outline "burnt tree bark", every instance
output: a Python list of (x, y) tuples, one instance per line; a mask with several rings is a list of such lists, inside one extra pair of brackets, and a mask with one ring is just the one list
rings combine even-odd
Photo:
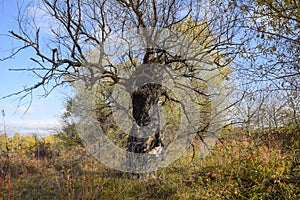
[[(132, 128), (130, 137), (128, 139), (128, 151), (136, 153), (145, 153), (153, 151), (159, 147), (164, 147), (160, 137), (160, 119), (159, 110), (157, 105), (159, 98), (163, 93), (162, 85), (154, 83), (148, 83), (134, 91), (132, 95), (133, 115), (135, 122)], [(155, 151), (151, 153), (156, 153)]]
[[(130, 135), (127, 141), (127, 151), (134, 153), (142, 154), (149, 153), (149, 159), (152, 155), (156, 157), (162, 155), (164, 145), (160, 133), (160, 117), (158, 103), (160, 97), (164, 95), (166, 96), (166, 93), (163, 87), (158, 78), (156, 78), (160, 76), (154, 69), (154, 72), (151, 66), (161, 65), (161, 60), (156, 51), (152, 49), (146, 49), (146, 52), (143, 61), (144, 64), (139, 66), (136, 70), (135, 79), (131, 85), (134, 89), (131, 94), (132, 106), (132, 113), (134, 121), (132, 126)], [(135, 169), (137, 162), (133, 164), (130, 155), (127, 159), (127, 161), (131, 170)], [(142, 165), (149, 161), (142, 160), (138, 165)]]

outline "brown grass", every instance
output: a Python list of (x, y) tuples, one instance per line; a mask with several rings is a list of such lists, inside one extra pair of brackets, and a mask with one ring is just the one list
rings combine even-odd
[[(192, 160), (192, 148), (179, 159), (167, 167), (149, 174), (144, 174), (139, 177), (107, 168), (86, 153), (85, 149), (81, 147), (65, 148), (60, 147), (59, 155), (48, 157), (38, 158), (27, 152), (20, 151), (2, 152), (0, 156), (1, 161), (0, 197), (4, 199), (129, 199), (296, 199), (300, 198), (299, 182), (288, 182), (291, 177), (296, 177), (295, 172), (291, 172), (295, 152), (290, 148), (286, 148), (283, 140), (275, 139), (266, 140), (264, 137), (239, 135), (224, 135), (221, 142), (204, 159), (199, 159), (199, 153), (196, 149), (196, 157)], [(57, 147), (53, 142), (51, 146), (52, 150)]]

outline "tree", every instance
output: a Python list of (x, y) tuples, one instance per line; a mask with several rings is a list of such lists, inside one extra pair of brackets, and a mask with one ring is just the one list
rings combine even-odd
[(279, 89), (281, 82), (290, 82), (291, 78), (298, 79), (299, 75), (299, 3), (296, 1), (284, 1), (278, 0), (276, 1), (262, 0), (256, 1), (235, 1), (229, 5), (237, 10), (244, 21), (240, 25), (243, 27), (240, 38), (244, 44), (242, 47), (240, 56), (248, 63), (243, 70), (244, 74), (248, 73), (249, 80), (269, 80), (277, 82)]
[[(78, 93), (74, 98), (75, 103), (80, 109), (73, 111), (83, 119), (86, 119), (93, 115), (90, 111), (98, 113), (89, 121), (95, 121), (95, 117), (100, 122), (99, 129), (106, 131), (106, 136), (110, 136), (110, 141), (116, 141), (118, 143), (124, 144), (124, 135), (128, 134), (126, 145), (127, 152), (133, 152), (136, 154), (144, 154), (158, 156), (162, 153), (164, 145), (161, 138), (161, 131), (166, 129), (160, 126), (160, 118), (157, 104), (160, 103), (170, 115), (164, 119), (168, 122), (164, 124), (172, 125), (172, 129), (168, 128), (174, 134), (167, 136), (172, 139), (176, 138), (181, 141), (181, 145), (188, 146), (192, 135), (199, 134), (205, 130), (208, 131), (208, 127), (222, 110), (212, 113), (211, 108), (215, 106), (215, 110), (219, 105), (215, 105), (209, 98), (211, 95), (220, 104), (219, 95), (219, 91), (215, 91), (210, 94), (208, 88), (220, 89), (223, 84), (223, 81), (230, 71), (226, 68), (220, 71), (216, 66), (203, 63), (202, 65), (197, 62), (197, 54), (201, 53), (203, 47), (198, 45), (201, 39), (207, 39), (206, 34), (201, 35), (204, 31), (200, 25), (193, 29), (188, 29), (193, 23), (189, 20), (184, 20), (182, 24), (176, 27), (177, 33), (181, 35), (175, 39), (181, 39), (181, 45), (189, 45), (188, 49), (180, 49), (179, 53), (184, 53), (184, 59), (177, 55), (176, 60), (167, 52), (168, 46), (163, 46), (157, 49), (148, 49), (141, 44), (142, 48), (137, 50), (133, 49), (132, 54), (138, 56), (133, 56), (127, 60), (123, 58), (122, 62), (115, 63), (106, 67), (107, 71), (117, 70), (119, 82), (114, 82), (114, 78), (106, 77), (100, 80), (92, 92), (80, 92), (85, 86), (79, 85)], [(145, 164), (152, 158), (131, 158), (130, 153), (127, 153), (128, 160), (137, 160), (140, 162), (135, 161), (129, 162), (129, 171), (142, 171)], [(126, 130), (118, 128), (113, 115), (119, 111), (123, 111), (122, 120), (129, 119), (133, 119), (134, 123)], [(132, 114), (118, 98), (125, 96), (123, 90), (131, 95)], [(195, 122), (185, 122), (185, 125), (191, 125), (190, 130), (180, 130), (182, 134), (175, 134), (180, 128), (182, 115), (186, 115), (187, 119)], [(168, 90), (168, 84), (180, 84), (181, 88), (177, 86), (177, 92)], [(182, 73), (164, 77), (164, 73), (173, 73), (167, 68), (175, 69)], [(91, 77), (91, 68), (82, 71), (82, 76)], [(92, 131), (87, 138), (95, 138), (91, 141), (106, 139), (99, 138)], [(191, 109), (199, 114), (195, 120), (189, 117)], [(149, 52), (139, 58), (140, 50), (144, 51), (145, 49)], [(187, 106), (183, 101), (189, 99), (192, 104)], [(83, 106), (89, 108), (87, 113), (82, 113)], [(158, 29), (156, 34), (161, 34), (163, 40), (164, 32)], [(99, 57), (96, 55), (97, 59), (93, 58), (96, 63), (90, 64), (97, 66)], [(212, 73), (207, 73), (199, 74), (200, 70), (207, 71), (212, 71)], [(173, 43), (173, 51), (180, 46)], [(83, 125), (83, 130), (87, 130), (88, 126)], [(171, 148), (170, 141), (165, 141), (170, 143), (166, 146)], [(214, 61), (206, 58), (208, 63)], [(169, 119), (177, 119), (172, 123)], [(190, 56), (187, 52), (191, 49)], [(95, 152), (96, 148), (89, 151)], [(137, 35), (133, 38), (137, 38), (141, 35)], [(96, 102), (94, 106), (90, 102)], [(82, 137), (86, 137), (85, 131)], [(87, 101), (87, 96), (91, 97)], [(165, 130), (163, 135), (167, 135)], [(187, 63), (193, 61), (193, 64)], [(199, 117), (202, 120), (200, 124)], [(91, 143), (87, 146), (93, 146)], [(124, 35), (122, 39), (126, 39)], [(136, 63), (143, 63), (139, 65)]]
[(64, 143), (64, 146), (68, 146), (70, 147), (79, 145), (83, 145), (81, 140), (78, 134), (76, 129), (76, 125), (72, 118), (72, 100), (70, 97), (66, 102), (66, 107), (65, 105), (66, 110), (61, 117), (62, 119), (62, 124), (63, 124), (61, 132), (57, 134), (56, 135), (57, 138)]
[[(186, 124), (191, 123), (187, 112), (199, 112), (197, 106), (190, 105), (191, 109), (186, 107), (183, 95), (196, 105), (205, 106), (218, 107), (225, 93), (217, 91), (221, 81), (226, 79), (219, 79), (221, 73), (225, 78), (227, 74), (223, 68), (229, 65), (237, 53), (232, 50), (240, 44), (234, 42), (234, 35), (238, 29), (235, 25), (239, 13), (232, 13), (221, 17), (219, 12), (224, 5), (218, 1), (209, 3), (203, 1), (167, 0), (162, 1), (102, 0), (89, 1), (85, 0), (76, 1), (68, 0), (41, 0), (36, 4), (32, 3), (28, 6), (20, 7), (18, 19), (19, 31), (10, 31), (9, 36), (22, 43), (20, 47), (13, 50), (12, 54), (5, 57), (1, 60), (12, 58), (28, 48), (36, 53), (30, 59), (35, 64), (33, 68), (14, 69), (33, 72), (39, 79), (37, 83), (15, 94), (22, 94), (27, 95), (37, 88), (44, 88), (46, 96), (55, 88), (65, 84), (75, 85), (78, 83), (84, 89), (100, 84), (105, 91), (102, 99), (98, 97), (98, 103), (107, 106), (112, 104), (110, 91), (119, 85), (124, 86), (131, 95), (133, 111), (132, 115), (138, 127), (146, 127), (153, 122), (159, 123), (160, 119), (156, 105), (162, 97), (169, 101), (177, 103), (182, 111), (181, 116), (185, 116)], [(151, 135), (141, 139), (136, 135), (130, 134), (127, 144), (127, 152), (140, 153), (149, 153), (162, 146), (159, 131), (154, 134), (152, 129)], [(181, 98), (175, 97), (158, 82), (152, 84), (153, 80), (165, 80), (157, 70), (157, 66), (165, 66), (164, 73), (175, 72), (168, 79), (182, 91)], [(220, 122), (214, 120), (215, 116), (219, 116), (222, 110), (216, 108), (213, 114), (206, 112), (211, 124)], [(90, 61), (89, 52), (97, 50), (96, 62)], [(136, 79), (143, 80), (140, 75), (145, 75), (147, 81), (140, 86), (138, 82), (133, 83)], [(92, 102), (86, 102), (84, 93), (79, 93), (76, 97), (90, 105)], [(40, 19), (49, 21), (49, 26), (40, 26)], [(100, 121), (103, 117), (103, 110), (97, 113)], [(209, 98), (218, 99), (214, 106)], [(198, 133), (199, 129), (197, 128), (190, 133)], [(95, 94), (91, 89), (91, 97)], [(128, 79), (128, 74), (133, 75)], [(155, 71), (149, 71), (149, 67)], [(157, 119), (153, 120), (156, 115)]]
[[(286, 115), (285, 121), (293, 121), (292, 126), (300, 128), (296, 121), (299, 121), (299, 106), (295, 106), (300, 103), (293, 94), (299, 94), (299, 40), (299, 1), (285, 1), (277, 0), (273, 1), (265, 0), (259, 0), (255, 1), (223, 1), (222, 14), (226, 16), (229, 13), (240, 13), (235, 23), (240, 28), (232, 41), (242, 44), (236, 48), (236, 56), (234, 60), (233, 71), (237, 88), (240, 94), (245, 94), (243, 100), (234, 109), (238, 112), (231, 114), (237, 118), (233, 120), (242, 126), (250, 128), (251, 126), (256, 128), (284, 126), (278, 120), (287, 110), (291, 111), (290, 115)], [(269, 115), (273, 115), (273, 117), (266, 117)], [(243, 117), (240, 115), (249, 115)]]

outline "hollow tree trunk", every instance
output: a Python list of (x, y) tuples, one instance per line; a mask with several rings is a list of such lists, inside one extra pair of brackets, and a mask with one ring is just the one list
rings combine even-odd
[(148, 83), (135, 91), (132, 95), (133, 115), (135, 122), (131, 130), (131, 134), (128, 140), (128, 151), (136, 153), (151, 153), (155, 154), (155, 149), (162, 146), (162, 142), (160, 136), (160, 121), (159, 110), (157, 104), (160, 97), (162, 93), (162, 86), (158, 84)]
[[(153, 82), (149, 82), (141, 85), (134, 90), (131, 95), (133, 108), (132, 112), (134, 120), (133, 125), (131, 129), (131, 133), (127, 141), (127, 151), (134, 153), (141, 154), (147, 153), (151, 155), (159, 156), (161, 152), (164, 145), (163, 144), (160, 135), (160, 118), (158, 105), (158, 101), (160, 97), (164, 92), (162, 85), (158, 82)], [(137, 79), (142, 80), (147, 77), (142, 76), (150, 76), (149, 80), (151, 80), (151, 76), (157, 76), (158, 74), (153, 73), (147, 69), (147, 65), (145, 65), (138, 69), (137, 70)], [(153, 52), (148, 51), (144, 58), (144, 64), (151, 64), (157, 63), (157, 57), (154, 56)], [(128, 158), (129, 166), (130, 164), (130, 158)], [(148, 161), (143, 161), (142, 163)]]

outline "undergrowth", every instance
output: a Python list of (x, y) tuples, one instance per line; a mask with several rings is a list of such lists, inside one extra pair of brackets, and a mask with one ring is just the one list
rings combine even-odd
[[(192, 148), (179, 159), (167, 167), (148, 174), (143, 174), (139, 177), (117, 171), (106, 167), (88, 154), (83, 147), (79, 146), (70, 148), (60, 145), (59, 141), (54, 140), (48, 141), (40, 139), (36, 139), (30, 144), (18, 136), (18, 146), (13, 139), (8, 140), (10, 145), (2, 149), (0, 157), (0, 199), (104, 199), (296, 199), (300, 199), (299, 181), (290, 182), (290, 178), (299, 176), (297, 170), (292, 171), (295, 155), (295, 150), (299, 147), (296, 139), (286, 147), (284, 139), (269, 135), (267, 140), (262, 133), (257, 133), (251, 136), (228, 134), (221, 137), (222, 143), (218, 143), (207, 157), (200, 159), (199, 152), (193, 152)], [(196, 153), (196, 157), (192, 160), (192, 153)], [(36, 155), (43, 152), (43, 156)], [(2, 142), (2, 146), (7, 145)]]

